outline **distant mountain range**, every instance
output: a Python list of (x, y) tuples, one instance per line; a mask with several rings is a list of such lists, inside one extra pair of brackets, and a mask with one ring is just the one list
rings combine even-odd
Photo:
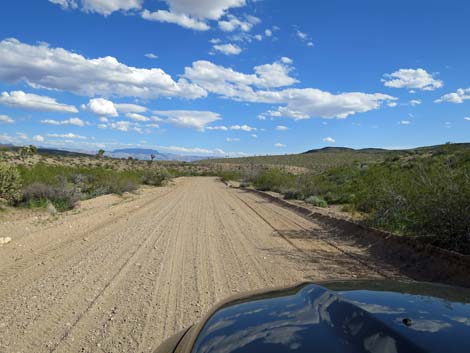
[[(155, 160), (168, 161), (183, 161), (188, 162), (211, 158), (207, 156), (182, 155), (167, 153), (162, 153), (156, 150), (150, 149), (130, 148), (125, 149), (118, 149), (104, 153), (107, 156), (113, 158), (126, 158), (130, 157), (141, 160), (150, 160), (152, 154), (155, 155)], [(58, 149), (39, 147), (38, 152), (42, 154), (60, 155), (69, 156), (78, 156), (76, 157), (93, 155), (96, 153), (81, 151), (74, 151)], [(10, 144), (0, 144), (0, 147), (5, 147), (13, 150), (17, 150), (21, 147)]]
[(156, 150), (151, 149), (131, 148), (126, 149), (117, 149), (107, 153), (104, 155), (116, 158), (126, 158), (130, 157), (141, 160), (150, 160), (152, 154), (155, 155), (155, 160), (178, 161), (184, 161), (189, 162), (208, 158), (205, 156), (194, 156), (182, 155), (167, 153), (162, 153)]

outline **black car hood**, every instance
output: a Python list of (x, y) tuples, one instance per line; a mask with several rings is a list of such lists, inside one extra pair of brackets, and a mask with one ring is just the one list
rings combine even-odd
[(289, 289), (250, 296), (246, 298), (230, 301), (216, 310), (202, 326), (192, 348), (192, 353), (231, 353), (322, 352), (367, 352), (371, 353), (420, 352), (470, 352), (470, 291), (453, 287), (421, 284), (386, 282), (331, 282), (320, 285), (312, 284), (304, 284)]

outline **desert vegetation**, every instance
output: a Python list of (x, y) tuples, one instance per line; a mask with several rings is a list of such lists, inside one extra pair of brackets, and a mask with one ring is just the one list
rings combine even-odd
[(363, 221), (368, 225), (402, 235), (426, 237), (433, 244), (464, 253), (470, 254), (470, 146), (449, 144), (432, 149), (423, 149), (385, 155), (382, 161), (365, 162), (359, 161), (329, 168), (322, 172), (312, 171), (298, 175), (278, 169), (262, 170), (258, 173), (247, 175), (225, 172), (222, 176), (226, 179), (236, 179), (251, 185), (258, 190), (273, 191), (283, 194), (286, 199), (296, 199), (303, 200), (315, 206), (341, 205), (344, 210), (360, 213)]
[(197, 163), (206, 163), (236, 166), (240, 169), (245, 170), (254, 166), (264, 166), (274, 168), (286, 169), (293, 173), (309, 171), (317, 173), (325, 171), (331, 168), (358, 163), (369, 163), (380, 162), (389, 156), (401, 155), (403, 151), (389, 151), (376, 149), (356, 150), (345, 148), (325, 148), (320, 150), (313, 150), (305, 153), (297, 154), (275, 155), (217, 159), (203, 160)]
[[(62, 156), (34, 156), (38, 151), (29, 147), (27, 151), (20, 149), (16, 154), (11, 154), (0, 163), (0, 197), (4, 204), (23, 207), (44, 207), (52, 205), (55, 210), (62, 211), (72, 209), (79, 200), (83, 200), (106, 194), (121, 194), (134, 191), (141, 185), (161, 186), (171, 179), (171, 174), (164, 166), (157, 164), (140, 163), (122, 168), (119, 160), (104, 160), (102, 155), (95, 157), (101, 160), (97, 163), (87, 162), (87, 158), (77, 157), (70, 158)], [(12, 163), (13, 159), (17, 163)]]

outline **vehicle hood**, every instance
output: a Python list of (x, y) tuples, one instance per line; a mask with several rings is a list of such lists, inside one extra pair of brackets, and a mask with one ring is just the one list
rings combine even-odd
[(195, 353), (216, 353), (309, 352), (367, 352), (371, 353), (420, 352), (470, 352), (470, 291), (466, 289), (432, 284), (380, 281), (348, 282), (327, 282), (320, 284), (304, 284), (288, 289), (253, 295), (227, 302), (213, 312), (200, 328), (191, 351)]

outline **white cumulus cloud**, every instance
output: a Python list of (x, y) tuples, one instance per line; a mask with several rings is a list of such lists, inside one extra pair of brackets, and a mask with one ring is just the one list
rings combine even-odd
[(428, 73), (427, 71), (421, 68), (416, 69), (399, 69), (399, 70), (389, 74), (385, 74), (382, 80), (385, 86), (389, 87), (398, 88), (418, 89), (426, 91), (431, 91), (443, 87), (443, 81), (435, 79), (433, 74)]
[(228, 127), (224, 126), (210, 126), (206, 127), (207, 130), (222, 131), (228, 131), (229, 129)]
[(119, 115), (115, 106), (113, 102), (109, 100), (102, 98), (92, 98), (94, 99), (90, 99), (88, 104), (84, 105), (82, 105), (82, 109), (87, 110), (93, 113), (94, 114), (103, 116), (116, 117)]
[(286, 145), (282, 143), (277, 143), (273, 146), (280, 148), (282, 148), (286, 147)]
[(238, 45), (230, 43), (226, 44), (217, 44), (213, 46), (213, 49), (223, 54), (228, 55), (237, 55), (241, 53), (243, 51), (242, 50)]
[(446, 94), (439, 98), (439, 99), (435, 100), (436, 103), (439, 103), (446, 102), (459, 104), (464, 102), (465, 100), (469, 100), (470, 98), (470, 88), (466, 88), (466, 89), (459, 88), (456, 92)]
[(256, 17), (252, 16), (247, 16), (243, 21), (233, 15), (229, 14), (225, 20), (221, 20), (218, 22), (219, 28), (223, 31), (228, 32), (232, 32), (238, 29), (242, 31), (247, 32), (251, 31), (254, 25), (260, 23), (260, 19)]
[(110, 56), (93, 59), (89, 59), (83, 56), (61, 48), (52, 48), (44, 43), (33, 45), (26, 44), (14, 39), (6, 39), (0, 42), (0, 80), (12, 83), (24, 82), (35, 88), (66, 91), (85, 96), (108, 96), (154, 98), (162, 96), (169, 97), (179, 97), (192, 99), (204, 97), (207, 93), (201, 88), (188, 82), (184, 78), (174, 82), (172, 77), (159, 68), (137, 68), (120, 63), (116, 58)]
[(10, 117), (6, 115), (0, 115), (0, 123), (11, 124), (15, 122), (15, 120)]
[(245, 125), (234, 125), (230, 127), (230, 130), (239, 130), (248, 132), (255, 131), (258, 129), (253, 127), (252, 127), (248, 125), (244, 124)]
[(136, 123), (128, 121), (114, 121), (112, 122), (104, 123), (98, 125), (98, 128), (103, 129), (110, 129), (117, 130), (123, 132), (128, 132), (132, 131), (136, 132), (140, 134), (143, 132), (142, 129), (138, 123)]
[(165, 0), (169, 6), (171, 12), (187, 14), (189, 16), (202, 19), (218, 20), (220, 18), (231, 8), (233, 8), (245, 6), (246, 2), (245, 0), (172, 0)]
[(207, 127), (205, 126), (215, 121), (222, 120), (219, 114), (214, 112), (208, 111), (186, 110), (173, 110), (169, 111), (152, 111), (158, 117), (163, 117), (167, 118), (163, 121), (179, 127), (195, 129), (195, 130), (202, 131)]
[[(7, 92), (2, 92), (0, 99), (0, 104), (2, 104), (16, 108), (43, 111), (57, 112), (70, 113), (77, 113), (78, 111), (76, 107), (72, 105), (63, 104), (56, 101), (56, 99), (46, 96), (42, 96), (30, 93), (26, 93), (22, 91), (13, 91), (9, 93)], [(0, 67), (0, 72), (2, 70)]]
[(190, 68), (186, 66), (184, 76), (207, 91), (218, 95), (238, 101), (275, 104), (280, 104), (277, 110), (268, 112), (272, 116), (282, 116), (297, 119), (305, 119), (316, 116), (326, 118), (345, 118), (350, 115), (377, 109), (384, 103), (395, 101), (395, 97), (379, 93), (350, 92), (335, 94), (314, 88), (288, 88), (280, 90), (274, 89), (292, 85), (299, 82), (288, 74), (293, 70), (291, 66), (281, 62), (256, 66), (253, 74), (245, 74), (226, 67), (220, 66), (208, 61), (195, 61)]
[(206, 31), (210, 29), (209, 25), (202, 21), (192, 18), (185, 14), (179, 13), (174, 13), (169, 11), (163, 10), (158, 10), (154, 12), (151, 12), (145, 9), (142, 13), (142, 18), (150, 21), (154, 21), (170, 23), (176, 24), (183, 27), (194, 30), (202, 31)]
[(122, 11), (137, 10), (141, 9), (144, 0), (49, 0), (49, 2), (59, 5), (64, 9), (76, 9), (78, 8), (85, 12), (97, 13), (102, 15), (107, 16), (116, 11)]
[(205, 89), (210, 92), (219, 94), (228, 97), (243, 99), (243, 96), (250, 96), (254, 93), (251, 86), (265, 88), (273, 88), (292, 85), (298, 81), (294, 78), (290, 77), (289, 73), (292, 69), (291, 67), (281, 63), (276, 62), (272, 64), (259, 65), (254, 68), (255, 73), (251, 74), (245, 74), (232, 69), (217, 65), (209, 61), (202, 60), (194, 62), (191, 67), (186, 67), (184, 76)]
[(57, 120), (47, 119), (39, 121), (43, 124), (54, 125), (72, 125), (76, 126), (81, 127), (85, 126), (85, 122), (79, 118), (69, 118), (71, 119), (61, 120)]
[(285, 64), (289, 64), (287, 65), (293, 64), (293, 60), (291, 58), (287, 57), (281, 57), (281, 62)]
[(275, 129), (279, 131), (285, 131), (289, 130), (289, 128), (285, 126), (281, 125), (277, 125)]
[(336, 142), (335, 139), (334, 139), (331, 137), (325, 137), (324, 139), (323, 137), (323, 142), (330, 143), (334, 143)]
[(136, 113), (127, 113), (126, 116), (127, 117), (133, 120), (137, 121), (146, 122), (151, 120), (150, 118), (140, 114)]
[(57, 138), (77, 139), (86, 139), (86, 137), (84, 136), (79, 135), (72, 133), (58, 134), (54, 133), (52, 134), (47, 134), (48, 137)]
[(44, 138), (42, 135), (35, 135), (34, 137), (33, 135), (33, 140), (36, 142), (44, 142), (45, 139)]
[(121, 103), (114, 103), (114, 105), (117, 111), (121, 113), (143, 113), (147, 111), (148, 109), (144, 106), (139, 105), (135, 104)]
[[(225, 15), (230, 8), (240, 7), (246, 4), (246, 0), (219, 0), (215, 1), (209, 0), (165, 0), (169, 7), (169, 10), (159, 10), (152, 12), (145, 10), (142, 13), (142, 17), (147, 20), (171, 23), (179, 25), (186, 28), (201, 31), (206, 31), (211, 28), (207, 23), (208, 20), (218, 20)], [(221, 28), (230, 29), (234, 26), (247, 28), (247, 24), (257, 20), (251, 15), (246, 22), (237, 24), (230, 16), (227, 21), (222, 21), (227, 23), (223, 23)]]

